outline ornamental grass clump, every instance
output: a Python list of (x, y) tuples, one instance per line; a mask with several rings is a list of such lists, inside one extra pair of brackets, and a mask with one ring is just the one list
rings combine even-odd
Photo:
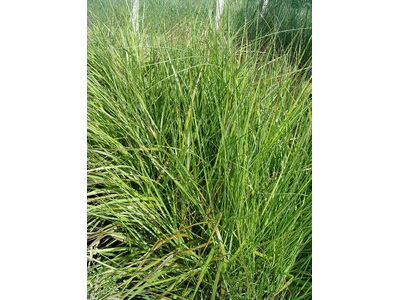
[(195, 2), (179, 11), (179, 2), (157, 1), (165, 6), (157, 7), (164, 16), (173, 5), (180, 17), (173, 25), (166, 16), (162, 22), (157, 16), (151, 1), (140, 1), (139, 29), (132, 28), (131, 15), (122, 0), (110, 6), (100, 0), (95, 3), (89, 2), (89, 12), (94, 22), (88, 27), (87, 66), (87, 102), (88, 184), (87, 217), (88, 299), (311, 299), (311, 121), (311, 83), (307, 78), (298, 48), (282, 49), (272, 44), (267, 47), (257, 39), (248, 39), (247, 24), (237, 31), (229, 22), (230, 10), (225, 6), (219, 30), (215, 28), (208, 6)]

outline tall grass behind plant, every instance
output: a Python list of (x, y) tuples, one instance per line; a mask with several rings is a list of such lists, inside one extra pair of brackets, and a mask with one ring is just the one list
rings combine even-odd
[[(250, 40), (257, 40), (265, 46), (263, 47), (274, 46), (282, 53), (289, 52), (292, 54), (292, 63), (300, 63), (301, 66), (309, 67), (311, 65), (312, 47), (312, 12), (311, 1), (305, 0), (269, 0), (267, 5), (263, 11), (263, 1), (257, 0), (243, 0), (239, 7), (238, 12), (233, 18), (237, 28), (246, 28), (246, 37)], [(245, 23), (248, 27), (243, 27)]]
[[(153, 25), (144, 24), (135, 33), (128, 21), (129, 15), (114, 6), (115, 16), (98, 15), (88, 34), (88, 109), (88, 299), (311, 299), (311, 83), (302, 79), (290, 51), (282, 52), (276, 44), (263, 48), (259, 42), (245, 39), (246, 30), (234, 31), (233, 26), (225, 25), (222, 30), (215, 31), (207, 18), (193, 17), (193, 22), (180, 22), (168, 25), (168, 20), (156, 32)], [(238, 39), (244, 42), (238, 47)]]

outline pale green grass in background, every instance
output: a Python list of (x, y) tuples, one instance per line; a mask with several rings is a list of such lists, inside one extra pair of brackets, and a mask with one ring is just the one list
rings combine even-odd
[(220, 30), (214, 31), (213, 1), (149, 0), (140, 2), (139, 31), (135, 34), (130, 25), (129, 1), (92, 0), (88, 4), (88, 122), (88, 299), (311, 299), (311, 82), (305, 79), (305, 72), (311, 64), (311, 55), (300, 38), (291, 45), (282, 42), (276, 31), (258, 30), (259, 19), (244, 17), (239, 1), (225, 7)]

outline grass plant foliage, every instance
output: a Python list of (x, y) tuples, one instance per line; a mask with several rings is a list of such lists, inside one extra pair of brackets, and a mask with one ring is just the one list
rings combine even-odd
[[(240, 3), (226, 4), (220, 30), (214, 31), (213, 5), (206, 1), (158, 0), (141, 1), (139, 31), (135, 32), (130, 24), (129, 1), (90, 0), (88, 4), (87, 89), (88, 190), (87, 215), (88, 299), (311, 299), (311, 168), (312, 164), (311, 149), (311, 81), (306, 78), (305, 71), (312, 63), (304, 59), (305, 48), (301, 46), (284, 47), (276, 34), (251, 31), (256, 21), (250, 19), (240, 24)], [(269, 38), (267, 45), (264, 38), (267, 34)]]

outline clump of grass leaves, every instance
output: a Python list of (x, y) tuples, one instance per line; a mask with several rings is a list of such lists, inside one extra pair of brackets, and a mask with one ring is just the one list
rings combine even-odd
[[(140, 32), (132, 31), (126, 2), (116, 3), (105, 9), (107, 2), (100, 9), (89, 7), (88, 29), (87, 80), (88, 197), (87, 214), (88, 299), (311, 299), (311, 82), (306, 80), (300, 47), (283, 50), (272, 43), (267, 47), (257, 39), (246, 39), (246, 25), (236, 32), (227, 20), (218, 32), (212, 28), (212, 14), (196, 4), (174, 24), (161, 23), (148, 1), (141, 2)], [(166, 0), (160, 10), (165, 14), (170, 4)], [(153, 24), (160, 24), (156, 31)]]

